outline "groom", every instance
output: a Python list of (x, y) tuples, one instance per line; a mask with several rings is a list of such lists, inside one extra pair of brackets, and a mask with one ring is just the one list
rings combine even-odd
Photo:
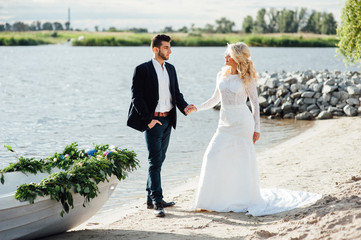
[(193, 105), (188, 105), (179, 89), (176, 71), (173, 65), (165, 62), (171, 53), (170, 37), (166, 35), (156, 35), (151, 42), (151, 48), (153, 52), (153, 58), (149, 61), (139, 65), (135, 69), (132, 82), (132, 99), (128, 115), (127, 125), (139, 131), (145, 131), (145, 138), (147, 147), (149, 154), (148, 159), (149, 165), (147, 185), (146, 189), (148, 193), (147, 198), (147, 207), (154, 210), (155, 217), (164, 217), (165, 215), (163, 208), (173, 206), (175, 202), (165, 202), (163, 199), (161, 183), (161, 168), (166, 156), (166, 152), (168, 147), (172, 126), (175, 130), (177, 117), (176, 112), (176, 106), (185, 116), (195, 110)]

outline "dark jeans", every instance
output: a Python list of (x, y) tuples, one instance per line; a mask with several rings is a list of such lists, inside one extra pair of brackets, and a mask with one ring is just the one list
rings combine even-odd
[(161, 168), (166, 156), (166, 153), (169, 143), (171, 131), (171, 126), (169, 117), (154, 117), (162, 123), (162, 125), (157, 124), (151, 129), (145, 130), (145, 138), (149, 154), (148, 159), (149, 165), (147, 185), (146, 189), (148, 193), (148, 197), (147, 201), (157, 202), (161, 202), (163, 199), (161, 183)]

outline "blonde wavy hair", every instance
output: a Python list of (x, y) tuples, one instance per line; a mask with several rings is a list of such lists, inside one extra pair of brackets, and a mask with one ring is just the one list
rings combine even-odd
[[(258, 77), (258, 75), (254, 67), (253, 61), (251, 60), (250, 55), (250, 50), (248, 46), (244, 43), (242, 42), (238, 42), (233, 44), (228, 44), (227, 43), (228, 47), (226, 51), (226, 55), (230, 55), (230, 57), (234, 59), (234, 60), (237, 64), (237, 69), (239, 77), (244, 80), (244, 82), (247, 86), (253, 79), (255, 82)], [(222, 72), (224, 77), (231, 73), (231, 68), (230, 66), (227, 66), (223, 67)]]

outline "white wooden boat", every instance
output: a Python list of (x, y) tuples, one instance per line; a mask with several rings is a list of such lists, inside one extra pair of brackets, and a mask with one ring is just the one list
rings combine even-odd
[(34, 239), (59, 233), (64, 232), (77, 226), (84, 222), (94, 215), (104, 204), (113, 192), (119, 181), (114, 174), (108, 181), (99, 183), (98, 186), (100, 192), (97, 197), (93, 199), (83, 207), (84, 197), (78, 194), (73, 193), (73, 197), (74, 209), (70, 209), (68, 213), (64, 213), (63, 217), (59, 216), (62, 209), (61, 203), (50, 199), (50, 197), (37, 197), (33, 205), (27, 201), (21, 202), (15, 199), (14, 196), (17, 186), (24, 183), (39, 182), (45, 177), (49, 175), (48, 173), (26, 174), (19, 172), (4, 173), (5, 179), (3, 186), (0, 182), (0, 240), (21, 239)]

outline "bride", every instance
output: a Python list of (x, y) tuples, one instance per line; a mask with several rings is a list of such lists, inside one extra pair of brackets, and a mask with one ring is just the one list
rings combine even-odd
[[(254, 144), (260, 137), (260, 119), (258, 97), (256, 86), (257, 73), (250, 58), (250, 50), (244, 42), (228, 45), (225, 58), (225, 67), (218, 73), (216, 86), (213, 96), (203, 104), (193, 107), (192, 111), (198, 111), (210, 109), (221, 101), (220, 117), (217, 130), (210, 142), (204, 155), (197, 195), (194, 208), (198, 210), (207, 210), (221, 212), (246, 212), (254, 216), (259, 216), (277, 213), (299, 207), (317, 201), (322, 195), (305, 192), (300, 192), (282, 189), (260, 189)], [(252, 114), (246, 104), (247, 96), (251, 102)]]

